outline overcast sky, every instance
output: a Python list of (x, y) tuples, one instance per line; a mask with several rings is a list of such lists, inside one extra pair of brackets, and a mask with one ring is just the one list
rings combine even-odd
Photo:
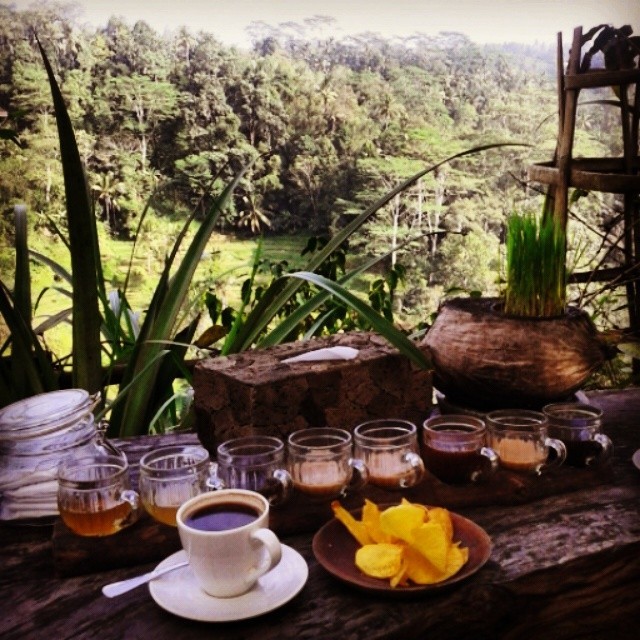
[[(130, 24), (141, 18), (160, 32), (186, 26), (195, 32), (201, 30), (211, 32), (222, 42), (244, 46), (250, 44), (246, 28), (253, 21), (263, 21), (273, 26), (290, 21), (301, 23), (307, 18), (317, 15), (333, 17), (337, 22), (332, 34), (338, 37), (354, 33), (376, 32), (386, 37), (405, 36), (418, 32), (433, 34), (443, 31), (463, 32), (476, 42), (539, 42), (555, 45), (557, 32), (562, 31), (565, 42), (570, 42), (574, 26), (583, 26), (585, 30), (600, 23), (609, 23), (617, 27), (631, 23), (635, 34), (640, 34), (640, 0), (123, 0), (78, 0), (74, 3), (81, 6), (80, 21), (102, 27), (113, 14), (122, 17)], [(0, 4), (8, 4), (21, 9), (34, 5), (34, 0), (0, 0)]]

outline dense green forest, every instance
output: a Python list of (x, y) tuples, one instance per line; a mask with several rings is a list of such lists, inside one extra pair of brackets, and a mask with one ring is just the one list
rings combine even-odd
[[(398, 197), (353, 238), (347, 252), (350, 259), (389, 252), (384, 268), (401, 265), (405, 278), (394, 302), (396, 317), (410, 327), (433, 312), (448, 290), (497, 292), (501, 268), (501, 245), (506, 216), (514, 210), (540, 210), (539, 186), (527, 184), (527, 165), (553, 157), (557, 131), (555, 69), (555, 44), (479, 46), (457, 32), (389, 41), (370, 33), (341, 40), (313, 37), (320, 17), (300, 23), (295, 33), (261, 23), (254, 26), (251, 52), (222, 45), (212, 34), (180, 28), (161, 36), (143, 21), (130, 25), (115, 17), (103, 28), (88, 30), (74, 22), (72, 7), (46, 4), (37, 10), (19, 11), (0, 3), (0, 128), (17, 133), (17, 140), (0, 139), (0, 267), (4, 275), (12, 269), (12, 206), (25, 201), (37, 239), (46, 238), (55, 225), (64, 231), (64, 192), (51, 96), (35, 38), (36, 34), (53, 64), (73, 122), (102, 232), (115, 240), (131, 242), (149, 195), (158, 188), (153, 211), (139, 232), (156, 237), (157, 260), (162, 261), (162, 239), (168, 232), (167, 221), (184, 219), (194, 208), (203, 211), (248, 160), (256, 160), (239, 185), (220, 225), (219, 234), (244, 238), (262, 235), (327, 236), (402, 179), (457, 152), (480, 145), (506, 141), (527, 144), (490, 150), (444, 165)], [(572, 271), (616, 262), (614, 246), (620, 232), (615, 200), (601, 194), (575, 194), (570, 232)], [(596, 106), (581, 110), (574, 152), (587, 156), (620, 155), (616, 110)], [(615, 323), (616, 302), (593, 292), (586, 297), (576, 290), (572, 296)]]

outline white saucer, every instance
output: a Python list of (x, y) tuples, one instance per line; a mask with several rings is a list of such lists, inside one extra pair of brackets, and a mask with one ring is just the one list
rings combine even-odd
[[(247, 619), (269, 612), (285, 604), (301, 591), (308, 578), (308, 566), (303, 557), (291, 547), (282, 544), (282, 557), (280, 562), (273, 570), (262, 576), (248, 593), (232, 598), (215, 598), (205, 593), (198, 584), (189, 566), (174, 571), (149, 583), (150, 594), (158, 605), (173, 614), (188, 619), (209, 622), (223, 622)], [(182, 550), (165, 559), (158, 565), (157, 569), (165, 568), (186, 560), (186, 553)]]
[(632, 459), (632, 461), (635, 466), (640, 470), (640, 449), (639, 449), (633, 454)]

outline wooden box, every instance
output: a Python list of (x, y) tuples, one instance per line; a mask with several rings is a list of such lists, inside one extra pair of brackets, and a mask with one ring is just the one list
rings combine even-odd
[[(198, 436), (213, 455), (218, 444), (231, 438), (256, 434), (276, 436), (286, 440), (289, 433), (303, 428), (326, 426), (351, 430), (365, 420), (385, 417), (411, 419), (419, 428), (432, 407), (432, 384), (430, 371), (421, 370), (380, 336), (369, 333), (350, 333), (310, 341), (291, 343), (229, 356), (207, 359), (197, 364), (194, 373), (195, 406)], [(337, 345), (353, 347), (359, 351), (355, 359), (312, 362), (284, 363), (285, 359), (313, 350)]]

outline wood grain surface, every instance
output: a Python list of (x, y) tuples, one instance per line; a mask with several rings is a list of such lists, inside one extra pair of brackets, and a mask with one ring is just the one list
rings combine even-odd
[[(299, 551), (309, 563), (309, 580), (300, 594), (282, 608), (252, 620), (221, 624), (192, 622), (169, 614), (155, 604), (144, 586), (116, 599), (106, 599), (99, 590), (105, 583), (130, 577), (155, 567), (156, 561), (62, 578), (55, 574), (53, 527), (0, 525), (0, 601), (4, 604), (0, 622), (0, 636), (5, 640), (49, 637), (58, 639), (97, 638), (108, 640), (127, 638), (182, 639), (290, 639), (321, 638), (363, 640), (410, 638), (451, 639), (464, 638), (636, 638), (640, 603), (640, 473), (631, 463), (631, 456), (640, 446), (640, 389), (590, 394), (591, 401), (605, 409), (605, 432), (613, 438), (615, 450), (609, 477), (581, 476), (585, 484), (550, 493), (526, 493), (526, 500), (494, 504), (488, 496), (481, 504), (460, 496), (454, 510), (482, 526), (493, 539), (491, 559), (479, 572), (443, 593), (401, 600), (363, 593), (334, 579), (314, 560), (311, 548), (312, 532), (282, 534), (283, 541)], [(130, 442), (130, 452), (148, 446), (144, 439)]]

